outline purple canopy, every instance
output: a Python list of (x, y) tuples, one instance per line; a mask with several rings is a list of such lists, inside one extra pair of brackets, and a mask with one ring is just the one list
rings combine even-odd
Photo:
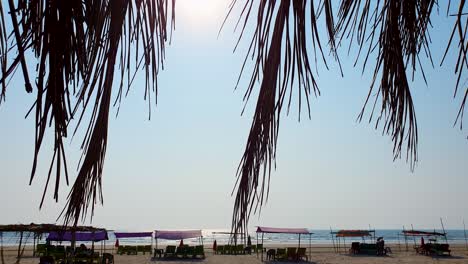
[(260, 227), (259, 225), (256, 232), (259, 233), (277, 233), (296, 234), (312, 234), (305, 228), (282, 228), (264, 227)]
[[(97, 241), (108, 240), (108, 236), (106, 231), (99, 231), (97, 232), (75, 232), (75, 241)], [(72, 241), (72, 232), (68, 231), (64, 232), (50, 232), (47, 238), (48, 241)]]
[(147, 237), (152, 237), (152, 232), (114, 232), (116, 238), (130, 238)]
[(202, 235), (201, 230), (196, 230), (176, 231), (169, 231), (155, 230), (155, 238), (171, 240), (178, 240), (192, 238), (202, 237)]

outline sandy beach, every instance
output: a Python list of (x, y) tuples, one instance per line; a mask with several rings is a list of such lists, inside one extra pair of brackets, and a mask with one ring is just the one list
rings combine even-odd
[[(421, 255), (417, 254), (413, 251), (406, 251), (403, 247), (401, 252), (397, 245), (390, 245), (394, 252), (385, 257), (358, 255), (351, 255), (343, 253), (335, 253), (330, 245), (314, 245), (311, 251), (309, 263), (324, 264), (342, 264), (346, 263), (357, 264), (369, 264), (373, 263), (377, 264), (390, 263), (456, 263), (468, 263), (468, 252), (464, 245), (451, 245), (452, 256), (446, 257), (434, 257)], [(249, 255), (214, 255), (208, 247), (206, 250), (206, 258), (203, 260), (163, 260), (159, 259), (153, 260), (150, 255), (118, 255), (114, 254), (114, 260), (116, 264), (143, 264), (166, 263), (170, 264), (197, 263), (215, 264), (219, 263), (232, 264), (251, 264), (262, 263), (261, 258), (255, 254)], [(4, 259), (6, 264), (11, 264), (16, 262), (17, 248), (13, 247), (6, 247), (4, 250)], [(19, 263), (26, 264), (38, 264), (40, 259), (32, 256), (31, 248), (27, 247), (24, 252), (24, 256)], [(266, 255), (264, 255), (264, 263), (289, 263), (281, 261), (266, 261)], [(277, 245), (271, 245), (266, 248), (275, 248)], [(106, 252), (113, 252), (109, 248)], [(292, 264), (298, 262), (288, 262)], [(303, 261), (300, 263), (308, 263)]]

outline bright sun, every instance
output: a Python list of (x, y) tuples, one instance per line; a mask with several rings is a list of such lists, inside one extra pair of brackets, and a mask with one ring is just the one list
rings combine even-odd
[(196, 24), (207, 24), (214, 21), (220, 14), (220, 12), (223, 12), (226, 4), (229, 1), (223, 0), (176, 0), (176, 17), (180, 15), (180, 17), (188, 22)]

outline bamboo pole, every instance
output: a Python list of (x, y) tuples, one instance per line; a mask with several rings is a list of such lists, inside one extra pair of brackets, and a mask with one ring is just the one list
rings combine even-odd
[(331, 226), (330, 227), (330, 234), (332, 239), (333, 249), (334, 247), (334, 252), (337, 253), (337, 248), (336, 250), (334, 238)]
[(406, 249), (407, 253), (409, 249), (408, 250), (408, 245), (407, 236), (405, 232), (404, 234), (405, 228), (403, 225), (403, 232), (405, 241)]
[(256, 234), (256, 241), (257, 239), (256, 243), (256, 247), (257, 259), (258, 257), (258, 231)]
[(261, 260), (263, 263), (263, 251), (264, 237), (264, 233), (262, 233), (262, 243), (261, 256)]
[(33, 233), (33, 257), (37, 256), (36, 255), (36, 233)]
[[(415, 248), (416, 246), (416, 239), (413, 233), (413, 238)], [(413, 224), (411, 224), (412, 231), (414, 231)]]
[(3, 232), (0, 232), (0, 253), (1, 263), (4, 264), (5, 264), (5, 261), (3, 251)]
[(23, 231), (21, 231), (20, 234), (20, 239), (18, 247), (18, 251), (17, 256), (18, 260), (20, 259), (21, 255), (21, 248), (23, 237)]
[(446, 244), (448, 244), (447, 234), (446, 233), (442, 219), (441, 217), (440, 220), (442, 228), (444, 235), (444, 239), (445, 237)]
[(398, 244), (399, 252), (401, 252), (401, 246), (400, 239), (400, 235), (401, 234), (397, 233)]
[(468, 242), (466, 230), (465, 222), (463, 219), (464, 231), (465, 245), (468, 252)]

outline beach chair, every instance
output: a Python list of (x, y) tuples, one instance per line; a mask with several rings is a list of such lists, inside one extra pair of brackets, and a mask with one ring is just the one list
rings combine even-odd
[(42, 256), (41, 255), (39, 264), (55, 264), (55, 259), (51, 256)]
[(179, 258), (185, 258), (186, 256), (186, 250), (187, 246), (185, 245), (181, 246), (180, 246), (176, 248), (176, 251), (175, 256)]
[(48, 255), (53, 257), (55, 260), (55, 262), (60, 262), (60, 260), (65, 260), (66, 256), (65, 246), (56, 246), (52, 248), (48, 251)]
[(308, 257), (306, 253), (306, 248), (298, 248), (297, 253), (297, 254), (296, 260), (304, 260), (308, 262)]
[(273, 261), (276, 257), (276, 250), (274, 249), (268, 249), (266, 253), (267, 261), (269, 261), (273, 259)]
[(288, 247), (287, 250), (287, 259), (292, 260), (296, 260), (297, 258), (297, 248), (293, 247)]
[(253, 252), (257, 253), (257, 246), (256, 245), (252, 245), (251, 248), (250, 254)]
[(214, 253), (219, 254), (224, 254), (224, 245), (218, 245), (216, 249), (216, 252)]
[(194, 258), (196, 257), (195, 252), (195, 248), (194, 246), (190, 246), (186, 245), (187, 246), (183, 246), (185, 247), (185, 252), (183, 253), (185, 253), (183, 257), (186, 258), (190, 258), (188, 257)]
[(360, 243), (360, 254), (375, 255), (377, 255), (377, 245), (375, 244)]
[(360, 250), (360, 243), (358, 242), (352, 242), (351, 247), (349, 251), (350, 254), (359, 254)]
[(144, 245), (143, 248), (143, 254), (147, 253), (146, 252), (150, 254), (151, 254), (151, 245)]
[(244, 246), (242, 245), (237, 245), (235, 248), (236, 254), (244, 254)]
[(45, 256), (47, 253), (47, 245), (45, 244), (37, 244), (36, 247), (36, 252), (37, 256)]
[(286, 249), (284, 248), (278, 248), (276, 251), (275, 259), (278, 260), (286, 260), (288, 256), (287, 255)]
[(170, 245), (168, 245), (167, 247), (166, 245), (166, 249), (164, 253), (164, 258), (175, 257), (176, 253), (176, 246)]
[(256, 250), (257, 256), (258, 258), (258, 253), (264, 254), (263, 253), (263, 244), (257, 244), (256, 246)]
[(225, 245), (224, 248), (224, 254), (232, 254), (232, 246), (230, 245)]
[(138, 253), (137, 246), (127, 246), (126, 251), (127, 255), (137, 255)]
[(117, 250), (117, 254), (122, 255), (126, 253), (125, 251), (125, 247), (123, 246), (118, 246)]
[(431, 248), (433, 253), (437, 254), (438, 256), (442, 256), (446, 255), (450, 256), (451, 254), (451, 250), (449, 248), (449, 244), (432, 244), (433, 246)]
[(137, 255), (139, 251), (140, 252), (144, 254), (144, 247), (141, 245), (137, 245), (136, 248)]
[(114, 262), (114, 256), (112, 254), (108, 253), (103, 253), (102, 260), (101, 264), (113, 264)]
[(202, 258), (203, 259), (205, 258), (205, 254), (203, 245), (197, 245), (199, 246), (195, 246), (194, 253), (194, 257), (198, 257), (198, 256)]

